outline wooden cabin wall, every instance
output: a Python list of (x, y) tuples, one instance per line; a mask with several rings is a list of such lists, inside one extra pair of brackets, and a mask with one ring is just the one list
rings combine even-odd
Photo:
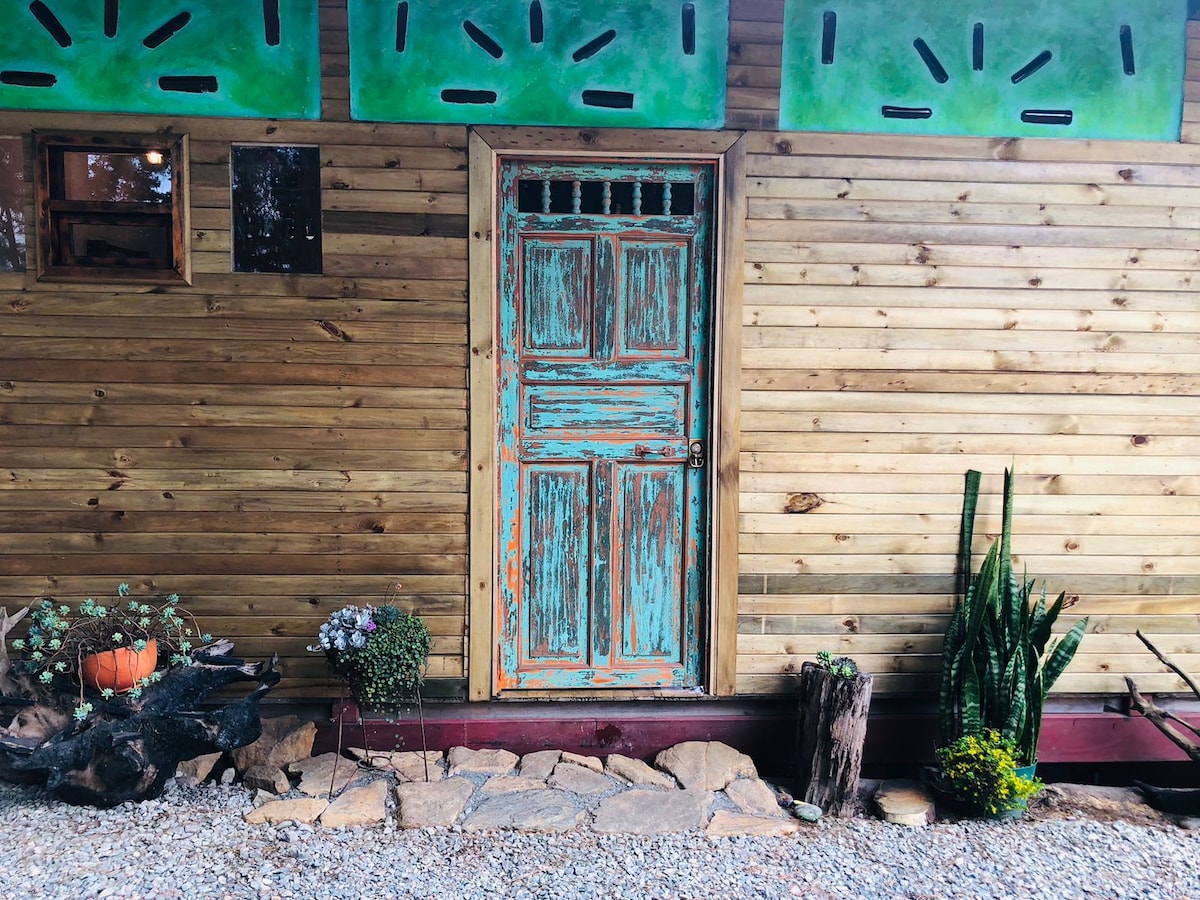
[[(1183, 685), (1145, 651), (1132, 632), (1139, 627), (1190, 671), (1200, 667), (1200, 317), (1197, 230), (1200, 225), (1200, 149), (1184, 144), (775, 133), (782, 3), (734, 0), (729, 125), (757, 130), (749, 137), (743, 349), (738, 692), (787, 691), (802, 662), (823, 648), (858, 659), (883, 694), (936, 691), (942, 635), (952, 603), (954, 562), (964, 471), (973, 467), (985, 472), (977, 548), (981, 554), (999, 527), (1001, 472), (1016, 468), (1015, 564), (1077, 601), (1063, 620), (1090, 615), (1091, 630), (1059, 687), (1068, 692), (1121, 694), (1127, 672), (1146, 690), (1183, 690)], [(1191, 22), (1184, 141), (1200, 142), (1200, 30)]]
[[(1061, 685), (1070, 692), (1120, 693), (1125, 672), (1153, 691), (1183, 687), (1143, 653), (1132, 632), (1140, 626), (1194, 671), (1199, 668), (1200, 311), (1193, 283), (1200, 212), (1200, 150), (1187, 144), (1085, 142), (777, 133), (783, 0), (732, 0), (728, 127), (749, 131), (743, 348), (738, 692), (789, 691), (792, 671), (821, 648), (854, 655), (876, 678), (878, 694), (932, 690), (951, 589), (963, 471), (985, 471), (981, 527), (995, 532), (1002, 467), (1019, 471), (1015, 550), (1028, 572), (1080, 599), (1069, 615), (1091, 614), (1094, 628)], [(453, 680), (465, 676), (467, 504), (467, 141), (465, 127), (350, 123), (345, 0), (321, 0), (323, 122), (299, 122), (0, 112), (0, 135), (28, 135), (31, 128), (141, 132), (168, 127), (191, 134), (193, 285), (161, 288), (38, 283), (33, 273), (0, 276), (0, 440), (7, 477), (0, 480), (0, 605), (107, 595), (124, 579), (141, 595), (177, 591), (209, 631), (233, 637), (248, 657), (279, 651), (286, 677), (276, 697), (338, 696), (320, 657), (303, 650), (332, 608), (381, 599), (390, 581), (436, 633), (430, 676)], [(230, 141), (319, 144), (323, 169), (323, 276), (230, 275)], [(1192, 31), (1184, 139), (1200, 141), (1200, 33)]]
[[(273, 696), (338, 696), (322, 657), (305, 651), (328, 612), (344, 604), (382, 601), (389, 583), (401, 582), (400, 603), (424, 616), (434, 635), (430, 677), (460, 680), (464, 674), (466, 539), (466, 128), (349, 123), (345, 5), (321, 4), (325, 122), (302, 122), (0, 112), (0, 134), (24, 136), (33, 128), (147, 133), (168, 127), (191, 135), (193, 285), (158, 287), (36, 282), (31, 232), (28, 274), (0, 275), (0, 437), (6, 478), (0, 479), (0, 606), (18, 608), (37, 598), (112, 597), (117, 582), (128, 581), (137, 596), (177, 592), (204, 629), (236, 640), (238, 653), (257, 659), (279, 651), (285, 679)], [(322, 169), (324, 275), (231, 274), (230, 141), (319, 144)], [(30, 187), (27, 222), (34, 222)]]

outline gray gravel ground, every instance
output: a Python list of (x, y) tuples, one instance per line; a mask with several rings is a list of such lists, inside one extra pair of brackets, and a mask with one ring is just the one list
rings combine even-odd
[(867, 820), (825, 821), (793, 837), (708, 839), (698, 834), (649, 837), (591, 835), (469, 834), (451, 829), (397, 830), (391, 827), (334, 831), (304, 826), (246, 826), (240, 816), (251, 807), (246, 791), (235, 787), (175, 788), (159, 800), (104, 810), (71, 807), (48, 799), (39, 789), (0, 784), (0, 833), (7, 851), (0, 866), (0, 898), (163, 898), (508, 898), (843, 898), (1118, 898), (1200, 900), (1200, 832), (1085, 819), (943, 824), (913, 829)]

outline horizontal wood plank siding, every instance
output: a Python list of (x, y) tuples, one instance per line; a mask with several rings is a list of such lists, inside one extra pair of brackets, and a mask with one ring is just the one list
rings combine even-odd
[[(1152, 692), (1183, 687), (1136, 642), (1139, 626), (1186, 667), (1200, 670), (1200, 150), (1200, 27), (1191, 22), (1182, 143), (784, 133), (778, 130), (783, 0), (732, 0), (727, 127), (747, 130), (744, 292), (741, 342), (736, 688), (742, 695), (791, 691), (800, 664), (823, 648), (851, 655), (876, 676), (876, 693), (933, 696), (951, 595), (963, 471), (985, 471), (978, 550), (998, 529), (1000, 472), (1018, 469), (1014, 552), (1031, 575), (1077, 599), (1064, 622), (1087, 613), (1093, 628), (1060, 688), (1082, 694), (1121, 694), (1127, 672)], [(285, 677), (277, 697), (336, 697), (322, 658), (303, 649), (332, 608), (381, 600), (390, 581), (433, 630), (432, 678), (465, 679), (468, 638), (490, 643), (491, 621), (468, 622), (468, 140), (465, 126), (350, 123), (345, 0), (321, 0), (322, 122), (0, 112), (0, 135), (59, 129), (138, 133), (169, 129), (190, 134), (192, 284), (165, 287), (37, 282), (34, 272), (0, 277), (0, 606), (107, 595), (124, 579), (139, 596), (176, 591), (209, 631), (234, 638), (250, 658), (279, 652)], [(306, 276), (231, 274), (230, 145), (235, 142), (316, 144), (320, 149), (325, 273)], [(560, 148), (580, 134), (530, 127), (529, 144)], [(586, 134), (602, 151), (620, 150), (627, 133)]]
[(1182, 690), (1182, 683), (1146, 653), (1132, 632), (1140, 627), (1191, 671), (1200, 663), (1200, 305), (1197, 292), (1200, 156), (1186, 143), (1200, 139), (1200, 23), (1191, 23), (1183, 144), (774, 133), (780, 56), (781, 2), (734, 0), (729, 123), (750, 129), (743, 353), (738, 691), (745, 694), (791, 690), (802, 662), (824, 648), (854, 657), (873, 673), (877, 693), (933, 695), (939, 679), (941, 635), (953, 603), (953, 571), (964, 470), (973, 467), (985, 472), (976, 549), (982, 553), (999, 528), (1001, 472), (1006, 465), (1017, 470), (1015, 564), (1075, 601), (1062, 625), (1089, 614), (1092, 628), (1059, 688), (1076, 693), (1123, 693), (1126, 673), (1150, 691)]
[[(284, 676), (276, 697), (338, 696), (322, 656), (305, 652), (323, 618), (343, 604), (381, 602), (389, 583), (401, 582), (400, 603), (425, 617), (434, 636), (429, 676), (459, 680), (465, 676), (467, 486), (466, 128), (459, 126), (350, 124), (344, 4), (322, 4), (323, 122), (299, 122), (0, 112), (0, 131), (10, 135), (45, 129), (145, 132), (168, 128), (190, 134), (193, 285), (160, 288), (39, 283), (34, 274), (0, 276), (0, 432), (6, 477), (0, 481), (0, 606), (19, 607), (40, 596), (72, 602), (107, 595), (124, 579), (138, 596), (176, 591), (206, 630), (236, 640), (238, 653), (254, 659), (279, 652)], [(324, 275), (231, 274), (230, 152), (231, 142), (316, 144), (321, 151)]]

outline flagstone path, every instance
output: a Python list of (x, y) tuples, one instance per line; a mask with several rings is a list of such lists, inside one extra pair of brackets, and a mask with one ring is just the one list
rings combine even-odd
[(692, 741), (659, 752), (653, 764), (616, 754), (599, 758), (546, 749), (520, 757), (505, 750), (456, 747), (448, 751), (374, 753), (358, 748), (347, 751), (355, 758), (329, 753), (288, 764), (288, 789), (281, 797), (267, 785), (281, 786), (278, 774), (246, 782), (257, 789), (256, 808), (245, 816), (249, 823), (317, 822), (328, 827), (380, 825), (392, 819), (400, 828), (456, 827), (468, 832), (510, 829), (541, 832), (558, 832), (576, 829), (604, 833), (657, 834), (700, 831), (709, 835), (790, 834), (804, 826), (778, 803), (776, 792), (759, 778), (751, 758), (722, 743)]

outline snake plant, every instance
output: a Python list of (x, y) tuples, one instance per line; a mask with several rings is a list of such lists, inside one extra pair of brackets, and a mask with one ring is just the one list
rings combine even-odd
[(958, 555), (959, 593), (944, 639), (942, 684), (940, 698), (942, 741), (948, 745), (964, 735), (980, 735), (992, 728), (1015, 744), (1018, 766), (1035, 765), (1043, 707), (1046, 695), (1073, 657), (1085, 631), (1088, 619), (1078, 621), (1058, 641), (1050, 642), (1052, 628), (1065, 604), (1065, 591), (1048, 607), (1045, 584), (1034, 600), (1035, 581), (1015, 576), (1011, 556), (1011, 535), (1014, 477), (1006, 468), (1001, 536), (991, 546), (977, 574), (971, 574), (972, 542), (981, 473), (972, 469), (966, 473)]

